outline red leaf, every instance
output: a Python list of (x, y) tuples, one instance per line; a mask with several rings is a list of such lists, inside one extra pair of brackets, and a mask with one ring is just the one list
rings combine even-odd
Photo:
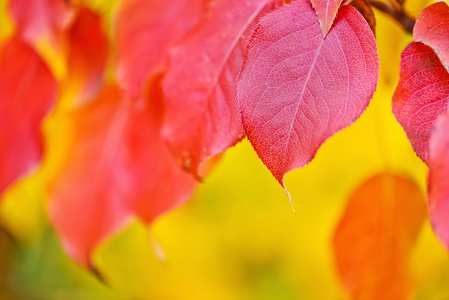
[(62, 134), (52, 145), (59, 145), (63, 141), (70, 144), (69, 151), (65, 155), (65, 160), (50, 182), (50, 215), (53, 222), (66, 250), (72, 258), (85, 267), (91, 267), (90, 256), (96, 245), (121, 227), (131, 216), (136, 215), (146, 223), (152, 222), (156, 217), (186, 201), (196, 186), (196, 181), (177, 166), (160, 137), (160, 123), (163, 112), (161, 108), (161, 94), (157, 91), (152, 91), (151, 102), (139, 103), (122, 99), (118, 88), (110, 87), (104, 89), (99, 96), (87, 105), (80, 108), (56, 123)]
[(76, 20), (72, 25), (67, 34), (69, 47), (68, 66), (68, 78), (64, 85), (70, 86), (70, 93), (75, 89), (77, 94), (75, 97), (79, 103), (93, 97), (98, 92), (101, 87), (103, 77), (108, 60), (109, 50), (109, 44), (108, 39), (102, 28), (100, 16), (85, 8), (81, 8), (78, 13)]
[(416, 184), (407, 177), (385, 173), (381, 173), (364, 182), (351, 196), (333, 238), (333, 245), (337, 268), (343, 284), (350, 294), (352, 299), (376, 300), (381, 299), (402, 300), (411, 299), (412, 283), (409, 267), (409, 259), (426, 215), (426, 208), (424, 195)]
[(422, 42), (435, 50), (443, 64), (448, 70), (449, 66), (449, 6), (443, 2), (438, 2), (429, 6), (422, 11), (416, 21), (413, 31), (414, 40), (417, 41)]
[(270, 0), (252, 0), (248, 1), (230, 0), (215, 0), (198, 26), (178, 43), (170, 49), (168, 70), (163, 85), (166, 98), (167, 113), (163, 129), (163, 136), (168, 142), (177, 160), (186, 170), (190, 171), (197, 177), (203, 177), (205, 173), (201, 165), (208, 159), (224, 151), (242, 138), (243, 134), (235, 101), (235, 81), (242, 65), (246, 46), (246, 36), (254, 27), (259, 17), (275, 7), (276, 1)]
[(335, 18), (336, 18), (338, 10), (343, 0), (311, 0), (313, 6), (315, 10), (319, 20), (322, 30), (323, 36), (326, 36), (331, 28)]
[(431, 48), (419, 42), (412, 42), (403, 51), (401, 57), (401, 68), (399, 81), (392, 99), (393, 113), (398, 121), (404, 129), (416, 153), (424, 162), (428, 163), (428, 146), (431, 128), (439, 114), (447, 110), (449, 98), (449, 74), (441, 63), (438, 57)]
[(199, 20), (206, 6), (206, 0), (175, 0), (171, 1), (149, 0), (126, 0), (119, 7), (115, 23), (116, 38), (118, 50), (117, 77), (121, 85), (131, 97), (138, 97), (143, 91), (144, 84), (150, 76), (161, 71), (164, 64), (167, 48), (191, 29)]
[(429, 151), (429, 160), (428, 195), (429, 216), (434, 231), (442, 243), (449, 252), (449, 221), (448, 217), (449, 207), (449, 184), (448, 180), (449, 176), (449, 114), (445, 113), (438, 118), (435, 124), (435, 128), (430, 138)]
[(65, 26), (70, 22), (71, 12), (69, 5), (63, 1), (59, 0), (9, 0), (9, 8), (12, 15), (16, 22), (17, 28), (22, 38), (28, 42), (32, 43), (41, 38), (47, 39), (55, 44), (59, 43), (60, 36)]
[(376, 30), (375, 32), (376, 25), (376, 21), (374, 13), (371, 6), (367, 1), (368, 0), (352, 0), (354, 1), (350, 1), (350, 5), (357, 9), (362, 15), (365, 19), (366, 21), (369, 25), (374, 35), (376, 35)]
[(42, 140), (40, 128), (42, 120), (57, 97), (57, 84), (49, 69), (35, 51), (17, 37), (13, 37), (8, 43), (4, 45), (0, 53), (0, 118), (1, 122), (0, 137), (0, 195), (19, 177), (33, 170), (40, 163), (42, 155)]
[(263, 18), (253, 34), (237, 90), (243, 125), (250, 141), (261, 159), (283, 187), (283, 176), (292, 169), (303, 167), (311, 160), (322, 143), (333, 134), (355, 121), (368, 105), (376, 86), (379, 67), (377, 50), (373, 34), (363, 17), (351, 6), (341, 7), (333, 27), (324, 40), (320, 29), (318, 20), (309, 2), (305, 0), (298, 0), (287, 5)]

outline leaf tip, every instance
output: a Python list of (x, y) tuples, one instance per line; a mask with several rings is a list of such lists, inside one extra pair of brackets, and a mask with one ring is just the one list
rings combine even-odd
[(108, 287), (112, 287), (110, 285), (103, 274), (102, 274), (100, 270), (95, 267), (92, 262), (91, 262), (88, 269), (93, 276), (103, 284)]
[(156, 256), (159, 260), (161, 262), (165, 262), (166, 260), (166, 255), (164, 250), (162, 246), (161, 245), (151, 233), (150, 231), (149, 237), (151, 245)]
[(291, 208), (294, 214), (296, 214), (296, 210), (295, 212), (294, 206), (292, 202), (292, 198), (291, 195), (287, 189), (284, 183), (283, 179), (280, 181), (282, 186), (284, 189), (287, 196), (288, 197)]

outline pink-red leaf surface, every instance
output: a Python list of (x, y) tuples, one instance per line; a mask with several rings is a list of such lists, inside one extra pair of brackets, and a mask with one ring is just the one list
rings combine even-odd
[(75, 20), (67, 32), (67, 36), (69, 52), (68, 59), (68, 76), (65, 85), (69, 85), (74, 98), (79, 102), (92, 98), (100, 89), (108, 60), (109, 50), (109, 44), (108, 39), (103, 30), (100, 16), (86, 8), (80, 8)]
[(9, 0), (9, 10), (16, 23), (19, 33), (23, 39), (29, 42), (35, 42), (39, 39), (43, 38), (55, 44), (59, 43), (62, 32), (69, 22), (72, 14), (69, 4), (65, 1), (57, 0)]
[[(122, 97), (118, 87), (106, 87), (97, 98), (64, 117), (57, 124), (61, 136), (52, 135), (50, 145), (57, 147), (62, 142), (69, 143), (68, 151), (54, 176), (50, 181), (50, 216), (67, 252), (76, 261), (87, 268), (92, 267), (90, 257), (97, 244), (124, 225), (132, 216), (136, 216), (146, 223), (152, 222), (156, 217), (186, 201), (196, 186), (196, 181), (188, 174), (179, 168), (166, 148), (160, 137), (160, 126), (162, 114), (160, 87), (153, 90), (149, 101), (144, 103), (134, 103)], [(53, 153), (59, 150), (52, 148)]]
[(362, 15), (365, 19), (369, 25), (375, 36), (376, 30), (375, 31), (376, 26), (376, 21), (374, 13), (371, 6), (367, 1), (368, 0), (352, 0), (354, 1), (350, 1), (350, 5), (357, 9)]
[(309, 2), (305, 0), (297, 0), (275, 11), (262, 19), (256, 29), (250, 42), (246, 59), (237, 88), (238, 98), (244, 128), (251, 143), (261, 159), (283, 187), (283, 176), (291, 170), (305, 165), (313, 158), (317, 150), (326, 139), (358, 118), (368, 105), (377, 84), (379, 66), (377, 50), (373, 33), (363, 17), (351, 6), (342, 6), (333, 26), (323, 41), (317, 16)]
[(414, 40), (421, 42), (431, 47), (438, 55), (446, 69), (449, 69), (449, 6), (444, 2), (438, 2), (424, 9), (420, 14), (416, 21), (413, 31)]
[(449, 209), (449, 131), (449, 114), (444, 112), (437, 120), (435, 124), (435, 128), (431, 136), (429, 146), (429, 164), (428, 191), (428, 196), (429, 216), (434, 231), (442, 243), (449, 252), (449, 221), (448, 217)]
[(168, 141), (174, 155), (181, 166), (190, 171), (197, 177), (205, 176), (202, 165), (206, 160), (222, 152), (234, 144), (244, 136), (235, 100), (235, 82), (243, 62), (245, 49), (247, 44), (246, 38), (254, 27), (259, 17), (273, 9), (279, 1), (267, 0), (251, 0), (247, 1), (231, 0), (217, 0), (212, 2), (206, 14), (200, 24), (169, 50), (169, 65), (163, 85), (166, 98), (167, 113), (163, 129), (164, 138)]
[(163, 69), (167, 48), (169, 46), (189, 31), (200, 19), (208, 1), (204, 0), (175, 0), (171, 1), (149, 0), (128, 0), (122, 2), (118, 9), (115, 25), (115, 31), (118, 55), (117, 68), (117, 78), (121, 85), (131, 97), (139, 97), (147, 79), (152, 75), (159, 72)]
[(319, 20), (323, 35), (325, 37), (331, 28), (335, 18), (336, 18), (338, 10), (343, 0), (311, 0), (313, 6), (315, 10)]
[(376, 300), (380, 299), (391, 300), (405, 300), (410, 299), (413, 286), (409, 265), (410, 256), (426, 215), (426, 208), (424, 195), (416, 184), (409, 178), (389, 173), (381, 173), (361, 184), (351, 196), (333, 237), (333, 246), (337, 269), (342, 283), (353, 299)]
[(2, 47), (0, 54), (0, 118), (1, 122), (0, 135), (0, 196), (7, 187), (19, 177), (35, 169), (40, 162), (42, 155), (42, 149), (41, 122), (55, 100), (57, 93), (57, 84), (50, 71), (38, 54), (18, 37), (14, 37)]
[(411, 42), (404, 50), (401, 55), (401, 63), (400, 78), (392, 99), (393, 113), (398, 121), (404, 129), (416, 153), (424, 162), (428, 163), (428, 147), (432, 126), (440, 113), (447, 111), (449, 96), (449, 75), (436, 54), (433, 49), (420, 42)]

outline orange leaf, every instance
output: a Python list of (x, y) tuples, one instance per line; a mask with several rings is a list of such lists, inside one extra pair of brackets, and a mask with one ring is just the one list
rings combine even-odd
[(412, 281), (408, 266), (410, 255), (426, 214), (426, 209), (424, 196), (418, 187), (410, 178), (386, 173), (381, 173), (364, 182), (351, 196), (345, 211), (334, 235), (333, 244), (338, 271), (343, 284), (354, 299), (375, 299), (394, 300), (409, 299), (412, 289)]
[(0, 196), (6, 188), (18, 178), (35, 169), (42, 157), (42, 140), (40, 128), (42, 120), (55, 100), (57, 93), (57, 84), (49, 69), (35, 51), (17, 37), (15, 37), (5, 44), (0, 53), (0, 118), (1, 122), (0, 135)]
[[(100, 242), (126, 224), (132, 216), (136, 216), (146, 223), (150, 223), (162, 213), (174, 208), (188, 199), (196, 186), (195, 180), (186, 173), (179, 169), (160, 138), (160, 124), (162, 116), (160, 86), (155, 84), (152, 89), (149, 102), (132, 102), (122, 96), (118, 87), (114, 86), (105, 88), (96, 99), (64, 116), (56, 124), (59, 128), (62, 136), (54, 137), (71, 145), (54, 177), (50, 181), (50, 216), (66, 250), (72, 258), (85, 267), (91, 267), (91, 253)], [(53, 147), (50, 151), (58, 151)], [(52, 140), (53, 145), (59, 144)]]

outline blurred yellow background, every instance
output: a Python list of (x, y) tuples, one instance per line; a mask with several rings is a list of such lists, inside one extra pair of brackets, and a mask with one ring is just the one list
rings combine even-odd
[[(0, 235), (0, 299), (67, 299), (71, 300), (108, 299), (165, 299), (169, 300), (236, 299), (349, 299), (337, 278), (331, 246), (332, 235), (345, 207), (348, 196), (357, 186), (377, 172), (390, 171), (409, 175), (426, 191), (427, 167), (416, 157), (402, 129), (391, 113), (391, 99), (399, 74), (400, 52), (411, 39), (393, 20), (376, 11), (381, 73), (377, 91), (367, 111), (351, 126), (338, 133), (326, 142), (309, 165), (286, 176), (286, 184), (292, 196), (296, 213), (293, 213), (284, 191), (259, 159), (247, 140), (228, 150), (214, 171), (199, 187), (192, 199), (184, 206), (159, 218), (149, 229), (137, 221), (99, 247), (93, 258), (99, 274), (87, 274), (69, 260), (62, 251), (45, 215), (45, 200), (41, 186), (39, 173), (16, 184), (6, 194), (0, 213), (4, 229)], [(449, 260), (447, 254), (434, 235), (427, 219), (412, 258), (411, 268), (416, 284), (414, 299), (449, 299)], [(110, 27), (114, 1), (94, 0), (88, 1), (91, 7), (105, 14), (105, 27)], [(406, 0), (406, 8), (414, 17), (432, 1)], [(7, 25), (3, 26), (6, 0), (0, 0), (0, 28), (0, 41), (9, 33)]]

